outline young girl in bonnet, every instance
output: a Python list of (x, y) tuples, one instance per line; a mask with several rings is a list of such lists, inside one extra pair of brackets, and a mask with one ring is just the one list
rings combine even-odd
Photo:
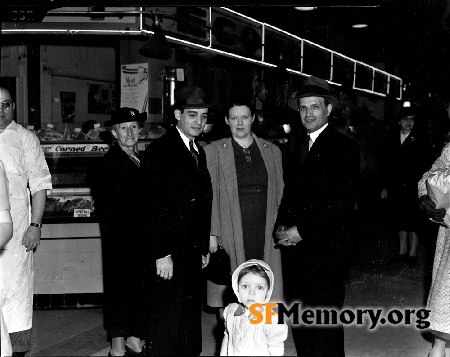
[(232, 303), (227, 306), (224, 311), (225, 327), (225, 333), (221, 349), (220, 356), (280, 356), (284, 355), (284, 343), (288, 334), (288, 326), (284, 323), (279, 325), (277, 316), (272, 316), (272, 324), (266, 324), (264, 321), (258, 324), (250, 324), (251, 317), (249, 307), (254, 303), (264, 304), (269, 302), (273, 289), (274, 281), (274, 277), (269, 265), (260, 260), (252, 259), (240, 265), (235, 271), (232, 276), (232, 284), (233, 290), (238, 299), (239, 303)]

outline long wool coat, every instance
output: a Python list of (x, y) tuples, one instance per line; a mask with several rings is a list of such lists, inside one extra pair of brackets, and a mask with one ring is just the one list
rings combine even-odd
[(145, 252), (142, 248), (143, 242), (139, 230), (142, 224), (139, 215), (140, 211), (138, 201), (141, 192), (139, 184), (140, 183), (139, 168), (116, 141), (101, 159), (100, 163), (94, 169), (91, 186), (95, 202), (95, 207), (100, 219), (100, 227), (102, 238), (103, 271), (105, 300), (104, 309), (106, 325), (111, 337), (127, 336), (130, 334), (134, 336), (140, 335), (142, 328), (142, 315), (143, 303), (139, 300), (143, 279), (142, 266), (145, 256)]
[(420, 209), (417, 194), (417, 183), (432, 163), (430, 159), (430, 149), (423, 138), (414, 128), (402, 144), (400, 140), (400, 132), (396, 131), (391, 137), (388, 143), (387, 149), (386, 165), (384, 174), (385, 186), (387, 189), (387, 195), (390, 206), (393, 226), (399, 231), (418, 231), (423, 223), (423, 215)]
[[(202, 147), (197, 144), (198, 152), (198, 167), (194, 157), (184, 143), (178, 132), (175, 128), (149, 145), (141, 162), (141, 173), (143, 181), (143, 200), (145, 204), (143, 208), (145, 249), (148, 253), (148, 278), (150, 286), (149, 304), (151, 308), (148, 315), (149, 328), (146, 342), (151, 356), (200, 355), (202, 347), (201, 314), (202, 304), (202, 255), (206, 256), (208, 252), (212, 195), (211, 182), (206, 163), (206, 158)], [(173, 262), (173, 278), (166, 280), (156, 275), (155, 260), (170, 254)]]
[[(233, 272), (238, 266), (246, 261), (243, 238), (242, 224), (238, 192), (237, 178), (234, 155), (231, 138), (227, 138), (213, 142), (205, 147), (208, 169), (210, 173), (213, 190), (213, 198), (211, 224), (211, 235), (219, 236), (219, 242), (230, 257), (231, 268)], [(273, 296), (273, 301), (282, 300), (283, 294), (282, 282), (281, 259), (280, 251), (274, 248), (273, 230), (284, 188), (281, 151), (277, 146), (265, 140), (259, 138), (253, 133), (253, 137), (256, 142), (263, 158), (268, 174), (267, 205), (264, 254), (264, 261), (269, 264), (274, 274), (275, 280)], [(209, 285), (209, 289), (213, 288)]]

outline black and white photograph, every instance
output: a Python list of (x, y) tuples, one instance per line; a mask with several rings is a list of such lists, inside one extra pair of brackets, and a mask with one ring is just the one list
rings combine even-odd
[(450, 357), (450, 0), (300, 0), (296, 2), (163, 2), (103, 0), (2, 0), (0, 15), (0, 357), (83, 356), (241, 356), (364, 357)]

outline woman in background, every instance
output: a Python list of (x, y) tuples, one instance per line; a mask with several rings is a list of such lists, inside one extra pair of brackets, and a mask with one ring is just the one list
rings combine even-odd
[[(8, 182), (2, 161), (0, 161), (0, 259), (2, 259), (1, 251), (12, 237), (13, 233), (13, 227), (12, 218), (10, 214), (9, 194), (8, 187)], [(0, 304), (0, 324), (1, 336), (0, 334), (1, 342), (1, 356), (12, 356), (12, 346), (7, 328), (3, 318), (2, 307)]]
[(402, 108), (399, 117), (400, 130), (396, 130), (389, 142), (384, 177), (385, 188), (381, 191), (381, 198), (387, 198), (393, 213), (393, 226), (398, 233), (399, 241), (399, 252), (389, 261), (393, 263), (406, 262), (410, 268), (416, 267), (417, 257), (418, 233), (423, 222), (417, 195), (417, 182), (430, 165), (430, 151), (424, 140), (415, 129), (417, 118), (415, 111), (410, 107)]
[[(276, 145), (260, 138), (252, 133), (252, 124), (255, 118), (253, 107), (249, 98), (238, 97), (233, 99), (227, 107), (225, 121), (231, 131), (231, 137), (215, 141), (204, 147), (213, 188), (213, 200), (211, 224), (210, 249), (211, 254), (216, 253), (219, 243), (230, 257), (231, 272), (235, 270), (239, 265), (250, 259), (262, 260), (271, 266), (276, 280), (272, 297), (274, 301), (283, 301), (280, 251), (276, 249), (273, 237), (274, 226), (284, 187), (281, 151)], [(207, 281), (207, 305), (222, 309), (230, 302), (224, 299), (226, 286)]]

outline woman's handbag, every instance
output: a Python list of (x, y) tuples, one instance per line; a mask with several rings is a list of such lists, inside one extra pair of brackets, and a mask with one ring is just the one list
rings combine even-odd
[(216, 284), (221, 285), (231, 285), (231, 272), (230, 257), (223, 248), (219, 245), (216, 252), (210, 254), (210, 258), (208, 266), (203, 269), (207, 279)]

